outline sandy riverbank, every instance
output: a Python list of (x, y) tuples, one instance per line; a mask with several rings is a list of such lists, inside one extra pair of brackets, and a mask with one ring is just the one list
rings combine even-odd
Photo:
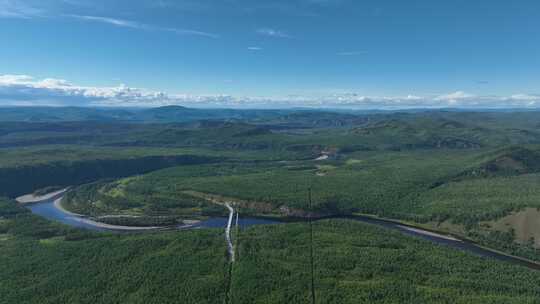
[(76, 220), (83, 223), (94, 226), (94, 227), (112, 230), (127, 231), (137, 231), (154, 230), (164, 228), (162, 227), (153, 226), (151, 227), (144, 227), (128, 226), (124, 226), (112, 225), (99, 222), (86, 218), (82, 215), (71, 212), (62, 207), (61, 202), (62, 198), (59, 198), (54, 201), (54, 205), (58, 210), (71, 216)]
[(315, 161), (329, 160), (327, 159), (329, 159), (329, 155), (324, 154), (315, 159)]
[(49, 193), (45, 195), (40, 196), (36, 196), (33, 194), (29, 194), (21, 196), (17, 198), (16, 199), (17, 202), (23, 204), (28, 204), (35, 203), (51, 199), (64, 193), (67, 191), (67, 188), (61, 190)]
[(462, 242), (462, 241), (458, 239), (451, 236), (441, 234), (424, 230), (401, 225), (399, 225), (400, 228), (406, 230), (414, 232), (418, 234), (440, 238), (448, 240)]

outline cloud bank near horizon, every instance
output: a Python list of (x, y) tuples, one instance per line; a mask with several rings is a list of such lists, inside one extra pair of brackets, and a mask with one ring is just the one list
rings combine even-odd
[(81, 86), (73, 84), (65, 80), (51, 78), (39, 79), (26, 75), (0, 75), (0, 106), (102, 106), (125, 107), (153, 107), (171, 105), (179, 105), (195, 107), (265, 108), (310, 107), (324, 108), (391, 109), (425, 108), (540, 108), (540, 94), (528, 94), (520, 93), (507, 96), (485, 95), (476, 95), (461, 91), (445, 94), (435, 94), (427, 96), (414, 95), (396, 96), (366, 96), (355, 93), (346, 93), (322, 95), (313, 97), (294, 95), (274, 97), (235, 96), (227, 95), (206, 95), (172, 94), (141, 88), (135, 88), (124, 85), (113, 87)]

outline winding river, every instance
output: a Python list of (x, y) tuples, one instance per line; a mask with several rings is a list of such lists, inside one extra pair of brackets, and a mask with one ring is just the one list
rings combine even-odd
[[(470, 241), (462, 240), (449, 236), (436, 233), (430, 231), (404, 225), (393, 221), (362, 216), (345, 216), (341, 217), (329, 217), (324, 219), (334, 218), (348, 220), (353, 220), (378, 226), (398, 231), (404, 234), (424, 239), (437, 244), (447, 246), (483, 257), (488, 257), (538, 270), (540, 270), (540, 264), (517, 257), (508, 255), (481, 247)], [(101, 223), (97, 223), (82, 216), (70, 213), (55, 205), (54, 201), (61, 196), (57, 196), (35, 203), (26, 205), (33, 213), (44, 217), (51, 220), (60, 222), (70, 226), (98, 231), (115, 231), (113, 232), (125, 231), (125, 229), (117, 229), (113, 226), (104, 227)], [(223, 217), (216, 217), (190, 225), (178, 226), (177, 229), (225, 228), (228, 224), (231, 218)], [(236, 220), (239, 227), (244, 228), (256, 225), (261, 225), (280, 224), (285, 222), (254, 218), (240, 218)], [(143, 230), (141, 229), (131, 229), (130, 231)]]
[[(33, 213), (54, 221), (60, 222), (69, 226), (97, 231), (110, 231), (115, 232), (148, 230), (150, 229), (133, 229), (127, 230), (120, 226), (105, 225), (91, 220), (79, 215), (68, 212), (55, 205), (55, 200), (59, 199), (62, 196), (56, 196), (39, 202), (27, 204), (26, 207), (32, 211)], [(190, 225), (180, 225), (176, 228), (182, 230), (188, 229), (209, 228), (225, 228), (230, 218), (222, 217), (215, 217)], [(244, 228), (251, 226), (258, 225), (278, 224), (283, 222), (257, 218), (238, 218), (238, 226)]]

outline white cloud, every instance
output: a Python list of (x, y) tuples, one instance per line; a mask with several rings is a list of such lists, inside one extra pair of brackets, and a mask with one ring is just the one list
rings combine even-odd
[(344, 1), (338, 0), (305, 0), (305, 2), (309, 4), (326, 5), (337, 5), (342, 3)]
[(150, 25), (133, 21), (107, 17), (98, 16), (76, 15), (64, 15), (67, 17), (75, 18), (80, 20), (94, 22), (104, 23), (120, 27), (124, 27), (129, 28), (150, 31), (162, 31), (175, 33), (181, 35), (189, 35), (202, 36), (212, 38), (218, 38), (219, 36), (215, 34), (196, 30), (162, 27)]
[(44, 12), (40, 9), (32, 6), (22, 1), (18, 0), (0, 0), (0, 18), (23, 18), (27, 19), (30, 18), (43, 16)]
[[(28, 4), (29, 1), (13, 0), (0, 0), (0, 18), (20, 18), (29, 19), (38, 17), (57, 18), (67, 17), (89, 22), (98, 22), (116, 26), (148, 31), (158, 31), (169, 32), (181, 35), (188, 35), (201, 36), (211, 38), (219, 38), (217, 34), (197, 30), (176, 28), (164, 27), (156, 26), (133, 21), (101, 16), (69, 14), (59, 14), (58, 12), (48, 11), (44, 8), (39, 7)], [(82, 5), (82, 2), (71, 0), (63, 0), (63, 2), (72, 5)], [(46, 4), (47, 2), (42, 3)]]
[(462, 100), (468, 99), (472, 97), (474, 97), (474, 95), (468, 94), (462, 91), (457, 91), (452, 93), (438, 96), (435, 99), (435, 100), (440, 101), (445, 101), (453, 103), (459, 102), (457, 101)]
[(293, 38), (290, 35), (282, 31), (270, 28), (261, 28), (256, 31), (256, 32), (261, 35), (278, 38)]
[(474, 95), (468, 94), (462, 91), (458, 91), (451, 93), (438, 96), (435, 97), (434, 100), (440, 102), (448, 104), (450, 106), (456, 106), (474, 98), (475, 99), (477, 99)]
[(363, 55), (367, 54), (367, 51), (342, 51), (344, 52), (340, 52), (336, 53), (336, 55), (341, 56), (352, 56)]
[(533, 101), (537, 101), (540, 99), (540, 95), (536, 95), (520, 94), (515, 94), (511, 96), (510, 95), (510, 99), (515, 100)]
[(82, 106), (99, 105), (147, 105), (158, 104), (167, 99), (167, 95), (161, 92), (157, 92), (136, 88), (132, 88), (122, 85), (115, 87), (91, 87), (74, 85), (65, 80), (48, 78), (39, 80), (27, 75), (0, 75), (0, 105), (78, 105)]
[(540, 95), (530, 94), (515, 94), (508, 96), (476, 95), (460, 91), (447, 94), (390, 96), (370, 96), (354, 93), (346, 93), (323, 95), (312, 97), (295, 95), (262, 97), (256, 96), (206, 95), (178, 94), (174, 95), (142, 88), (134, 88), (124, 85), (109, 87), (83, 86), (73, 84), (66, 80), (51, 78), (39, 79), (26, 75), (0, 75), (0, 106), (17, 105), (93, 106), (149, 106), (180, 105), (200, 107), (230, 107), (234, 108), (261, 107), (270, 108), (303, 106), (308, 107), (332, 107), (378, 109), (429, 108), (442, 108), (446, 107), (467, 108), (531, 108), (540, 107)]
[(28, 83), (32, 81), (34, 79), (30, 76), (24, 75), (0, 75), (0, 85), (9, 85), (15, 83)]
[(246, 48), (251, 51), (260, 51), (264, 49), (260, 47), (251, 46), (251, 47)]
[(75, 18), (87, 21), (91, 21), (110, 24), (113, 25), (122, 27), (126, 27), (138, 29), (147, 29), (148, 26), (134, 22), (130, 21), (112, 18), (96, 16), (74, 15), (67, 15), (65, 16)]

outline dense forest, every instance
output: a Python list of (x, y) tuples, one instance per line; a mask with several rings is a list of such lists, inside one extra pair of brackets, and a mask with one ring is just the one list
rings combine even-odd
[[(81, 231), (50, 223), (35, 216), (12, 201), (2, 200), (0, 204), (0, 273), (0, 303), (179, 303), (219, 303), (228, 298), (231, 303), (311, 303), (311, 291), (315, 293), (317, 303), (537, 303), (540, 296), (540, 272), (475, 256), (366, 224), (343, 220), (321, 221), (313, 224), (313, 243), (310, 242), (309, 224), (303, 223), (262, 226), (239, 230), (235, 235), (238, 257), (230, 271), (221, 229), (134, 234), (112, 234)], [(313, 261), (309, 256), (309, 247), (313, 246)]]
[[(236, 200), (242, 213), (248, 215), (288, 218), (303, 217), (312, 212), (319, 216), (352, 214), (360, 213), (401, 220), (461, 235), (504, 251), (534, 259), (540, 259), (534, 246), (530, 246), (530, 235), (522, 238), (522, 244), (499, 240), (510, 231), (493, 231), (485, 222), (498, 220), (529, 207), (538, 208), (537, 174), (534, 166), (517, 165), (522, 171), (508, 171), (501, 165), (495, 169), (489, 164), (509, 155), (507, 148), (494, 151), (406, 151), (381, 153), (357, 152), (333, 160), (321, 161), (294, 161), (274, 163), (252, 163), (224, 162), (213, 164), (177, 167), (161, 170), (137, 177), (103, 184), (94, 192), (100, 197), (89, 200), (100, 204), (79, 204), (72, 211), (93, 215), (124, 209), (126, 213), (135, 208), (143, 215), (155, 215), (154, 209), (173, 214), (176, 207), (201, 198), (190, 197), (190, 191), (222, 196), (225, 200)], [(78, 204), (68, 196), (65, 206)], [(311, 208), (308, 204), (308, 188), (313, 198)], [(535, 150), (530, 146), (526, 151), (536, 158)], [(74, 192), (85, 192), (77, 187)]]
[(0, 195), (15, 197), (30, 192), (33, 190), (52, 185), (59, 186), (69, 186), (75, 184), (81, 184), (104, 178), (116, 178), (149, 172), (155, 170), (162, 168), (176, 166), (182, 164), (201, 164), (215, 161), (217, 160), (209, 157), (192, 155), (177, 155), (173, 156), (151, 156), (125, 159), (103, 160), (66, 161), (53, 162), (41, 165), (21, 166), (14, 168), (0, 168), (0, 182), (3, 186), (0, 191)]
[[(152, 302), (167, 303), (182, 294), (186, 303), (213, 303), (225, 300), (237, 303), (311, 302), (314, 294), (321, 303), (538, 303), (538, 278), (535, 272), (462, 253), (364, 224), (333, 220), (313, 223), (313, 243), (306, 220), (317, 216), (370, 215), (450, 234), (514, 255), (540, 262), (540, 190), (540, 112), (480, 112), (434, 111), (385, 112), (259, 111), (198, 111), (182, 108), (155, 109), (151, 111), (85, 110), (58, 108), (58, 115), (46, 116), (42, 109), (28, 109), (24, 112), (0, 111), (0, 195), (11, 198), (30, 193), (40, 195), (69, 186), (61, 204), (68, 210), (108, 224), (127, 226), (174, 226), (182, 223), (227, 215), (227, 209), (216, 202), (230, 202), (242, 216), (260, 217), (300, 223), (256, 227), (238, 231), (236, 237), (238, 260), (230, 269), (222, 229), (211, 229), (123, 234), (100, 233), (75, 229), (45, 220), (7, 198), (0, 201), (0, 251), (2, 256), (0, 294), (6, 303), (58, 302), (83, 303)], [(82, 269), (80, 276), (71, 279), (73, 269)], [(24, 281), (37, 282), (24, 288)], [(133, 272), (129, 280), (121, 279)], [(94, 292), (103, 289), (101, 297)]]
[(0, 282), (0, 303), (176, 303), (180, 297), (183, 303), (215, 303), (224, 296), (227, 278), (227, 258), (221, 232), (217, 230), (186, 231), (181, 233), (169, 233), (130, 235), (95, 233), (72, 229), (52, 223), (33, 215), (24, 208), (16, 205), (14, 201), (0, 200)]
[(472, 256), (369, 225), (351, 221), (333, 220), (313, 223), (313, 261), (310, 260), (309, 224), (295, 224), (258, 227), (240, 232), (238, 252), (240, 263), (234, 265), (233, 276), (233, 301), (240, 303), (311, 303), (311, 279), (310, 266), (313, 262), (315, 299), (317, 303), (537, 303), (540, 296), (538, 272), (529, 271)]

